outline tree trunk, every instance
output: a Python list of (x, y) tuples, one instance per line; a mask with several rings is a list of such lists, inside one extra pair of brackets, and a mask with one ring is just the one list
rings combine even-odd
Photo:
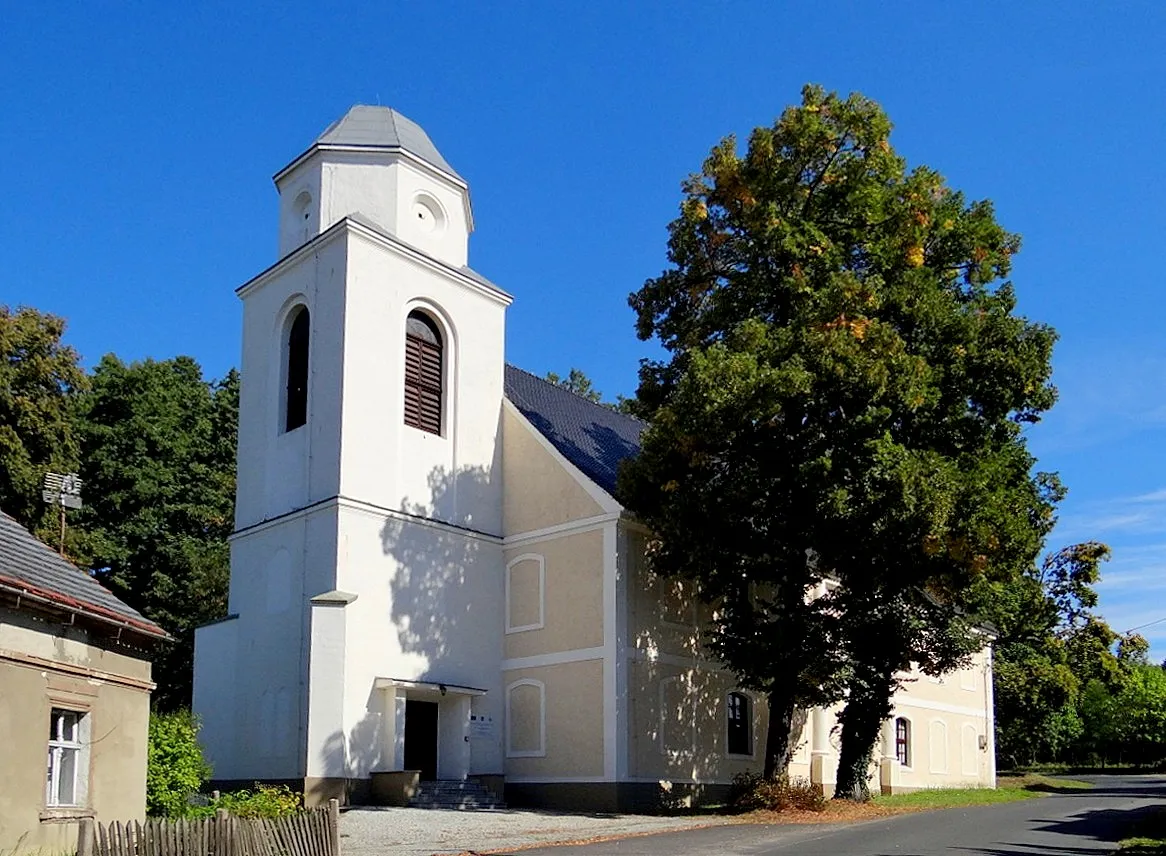
[(766, 779), (775, 779), (786, 775), (792, 746), (791, 733), (795, 709), (795, 696), (788, 688), (791, 682), (777, 680), (775, 688), (768, 693), (767, 700), (769, 716), (764, 763), (764, 775)]
[(834, 798), (865, 802), (871, 799), (868, 777), (872, 754), (879, 740), (882, 726), (892, 711), (890, 698), (893, 687), (893, 675), (868, 675), (866, 680), (851, 680), (846, 706), (838, 717), (841, 723), (841, 744)]

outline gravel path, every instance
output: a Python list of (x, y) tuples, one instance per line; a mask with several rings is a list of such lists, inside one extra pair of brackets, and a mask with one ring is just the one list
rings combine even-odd
[(732, 822), (718, 817), (683, 818), (635, 815), (583, 814), (511, 809), (475, 811), (399, 808), (354, 808), (343, 813), (340, 820), (341, 848), (343, 856), (365, 856), (455, 854), (467, 851), (491, 851), (583, 840), (599, 837), (682, 829)]

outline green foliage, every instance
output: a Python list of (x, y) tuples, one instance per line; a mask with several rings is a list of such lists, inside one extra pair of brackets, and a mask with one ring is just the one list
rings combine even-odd
[(751, 772), (742, 772), (733, 777), (729, 799), (730, 805), (737, 810), (746, 811), (762, 810), (777, 811), (807, 811), (820, 812), (825, 810), (827, 803), (820, 789), (805, 779), (767, 778)]
[(227, 538), (233, 526), (239, 376), (233, 371), (220, 383), (205, 381), (198, 363), (188, 357), (126, 364), (109, 354), (94, 369), (91, 388), (79, 404), (86, 506), (77, 517), (84, 534), (76, 549), (93, 573), (120, 597), (174, 635), (178, 641), (155, 660), (156, 702), (163, 709), (182, 708), (190, 703), (194, 627), (225, 615), (229, 570)]
[(56, 515), (41, 500), (41, 485), (46, 471), (65, 472), (76, 470), (79, 458), (79, 445), (71, 408), (76, 395), (88, 386), (76, 352), (61, 341), (65, 328), (65, 320), (27, 307), (14, 310), (0, 304), (0, 508), (57, 547)]
[(568, 390), (577, 395), (596, 403), (602, 403), (602, 394), (594, 388), (591, 381), (582, 370), (572, 367), (567, 377), (562, 379), (557, 373), (548, 372), (544, 379), (555, 385)]
[(221, 794), (218, 799), (211, 800), (206, 806), (191, 807), (190, 816), (213, 816), (218, 809), (225, 809), (233, 815), (241, 817), (274, 818), (292, 816), (303, 811), (301, 795), (293, 792), (285, 785), (266, 785), (256, 782), (253, 790), (245, 789)]
[(1148, 642), (1137, 634), (1118, 635), (1093, 610), (1097, 603), (1095, 587), (1101, 578), (1101, 565), (1110, 555), (1105, 544), (1089, 542), (1058, 550), (1017, 580), (982, 587), (977, 608), (999, 631), (994, 664), (998, 755), (1003, 765), (1016, 766), (1067, 759), (1086, 764), (1124, 763), (1153, 764), (1166, 757), (1166, 724), (1161, 717), (1164, 671), (1148, 663)]
[(211, 774), (211, 768), (204, 758), (197, 738), (199, 727), (197, 719), (187, 709), (167, 713), (151, 712), (148, 735), (147, 793), (147, 813), (152, 816), (179, 817), (191, 816), (192, 809), (189, 799)]
[(79, 471), (84, 484), (84, 509), (70, 513), (65, 552), (130, 604), (177, 637), (177, 644), (155, 654), (156, 703), (166, 710), (189, 705), (194, 627), (224, 615), (228, 576), (228, 538), (233, 526), (239, 376), (233, 371), (219, 383), (204, 380), (197, 362), (187, 357), (126, 364), (109, 354), (102, 359), (88, 378), (80, 368), (77, 352), (61, 343), (65, 321), (26, 307), (13, 311), (0, 305), (0, 506), (55, 548), (58, 537), (57, 515), (41, 501), (40, 487), (45, 471)]
[[(926, 166), (910, 170), (889, 144), (890, 122), (876, 103), (857, 94), (844, 98), (808, 85), (800, 106), (788, 108), (772, 127), (756, 128), (743, 155), (731, 137), (715, 147), (698, 174), (686, 181), (679, 216), (670, 224), (669, 269), (630, 296), (640, 338), (657, 337), (668, 358), (642, 364), (637, 404), (650, 420), (639, 456), (621, 472), (620, 497), (658, 536), (649, 560), (658, 574), (691, 577), (718, 607), (709, 647), (747, 684), (769, 693), (772, 723), (787, 723), (790, 706), (819, 704), (849, 692), (843, 719), (843, 792), (860, 785), (898, 674), (914, 661), (933, 674), (959, 665), (973, 647), (962, 601), (978, 579), (1013, 579), (1036, 558), (1060, 492), (1054, 478), (1035, 476), (1021, 426), (1035, 421), (1055, 401), (1050, 362), (1055, 332), (1018, 315), (1008, 273), (1020, 240), (997, 224), (990, 202), (970, 202)], [(768, 745), (765, 766), (770, 774), (789, 758), (787, 740)], [(844, 583), (833, 596), (808, 599), (826, 571)]]
[(602, 393), (594, 387), (592, 382), (581, 369), (571, 367), (568, 376), (564, 378), (554, 372), (548, 372), (544, 379), (549, 382), (593, 402), (628, 415), (636, 415), (635, 400), (619, 395), (614, 403), (603, 400)]

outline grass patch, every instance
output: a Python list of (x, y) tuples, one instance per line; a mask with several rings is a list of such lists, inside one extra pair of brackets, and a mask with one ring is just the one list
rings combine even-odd
[(998, 804), (1030, 799), (1040, 796), (1042, 792), (1022, 787), (998, 787), (994, 789), (983, 788), (926, 789), (910, 793), (875, 796), (874, 801), (877, 805), (887, 808), (918, 809), (931, 809)]
[(999, 777), (996, 788), (927, 789), (905, 794), (877, 796), (873, 799), (876, 803), (887, 808), (926, 809), (998, 804), (1028, 799), (1050, 793), (1069, 793), (1089, 789), (1093, 786), (1086, 782), (1068, 779), (1052, 778), (1041, 774), (1030, 773), (1017, 776)]
[(1005, 776), (1000, 776), (997, 780), (998, 787), (1009, 788), (1020, 788), (1031, 791), (1046, 793), (1064, 793), (1090, 789), (1094, 786), (1087, 782), (1077, 780), (1061, 778), (1054, 778), (1037, 773), (1028, 773), (1023, 775)]
[(1122, 854), (1138, 854), (1142, 856), (1161, 856), (1166, 853), (1166, 807), (1159, 807), (1152, 812), (1140, 819), (1130, 831), (1134, 833), (1132, 837), (1121, 840), (1119, 844)]

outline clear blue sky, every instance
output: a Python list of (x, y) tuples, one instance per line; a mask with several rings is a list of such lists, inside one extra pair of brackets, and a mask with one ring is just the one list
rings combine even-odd
[[(1030, 436), (1043, 468), (1059, 471), (1071, 490), (1052, 546), (1093, 537), (1116, 549), (1102, 588), (1104, 614), (1121, 630), (1166, 616), (1166, 352), (1160, 252), (1166, 237), (1166, 162), (1160, 150), (1166, 125), (1166, 5), (1159, 3), (612, 3), (590, 2), (297, 4), (6, 4), (0, 38), (0, 303), (32, 305), (69, 318), (68, 339), (90, 363), (109, 350), (126, 359), (192, 354), (216, 377), (238, 362), (241, 311), (232, 289), (275, 260), (276, 194), (269, 178), (353, 103), (385, 103), (420, 123), (471, 187), (478, 229), (471, 241), (471, 264), (517, 297), (508, 317), (508, 359), (537, 373), (581, 367), (607, 396), (634, 391), (637, 360), (651, 350), (635, 338), (625, 296), (665, 266), (665, 225), (675, 214), (681, 182), (720, 137), (771, 122), (809, 80), (844, 92), (858, 90), (882, 102), (897, 127), (892, 142), (913, 163), (927, 162), (973, 198), (992, 198), (1004, 226), (1025, 236), (1014, 274), (1024, 313), (1054, 325), (1062, 334), (1055, 361), (1062, 402)], [(1146, 629), (1158, 660), (1166, 655), (1166, 622)]]

